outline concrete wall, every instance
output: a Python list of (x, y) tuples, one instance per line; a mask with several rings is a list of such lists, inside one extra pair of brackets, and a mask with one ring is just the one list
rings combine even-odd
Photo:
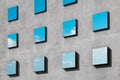
[[(62, 0), (47, 0), (47, 12), (36, 15), (34, 15), (33, 10), (33, 0), (0, 0), (0, 80), (120, 80), (120, 26), (120, 0), (78, 0), (78, 3), (76, 4), (65, 7), (62, 6)], [(103, 67), (97, 68), (93, 66), (92, 65), (92, 48), (99, 47), (105, 47), (103, 46), (107, 46), (111, 49), (112, 55), (112, 65), (107, 67)], [(95, 13), (101, 12), (106, 10), (110, 12), (110, 29), (108, 30), (97, 32), (93, 32), (91, 26), (92, 26), (91, 15)], [(61, 60), (62, 53), (68, 51), (76, 51), (79, 55), (79, 70), (67, 71), (66, 71), (62, 69)], [(63, 38), (62, 33), (62, 21), (72, 19), (77, 17), (78, 21), (78, 36), (69, 38)], [(43, 74), (38, 74), (34, 73), (32, 69), (33, 67), (33, 58), (42, 55), (47, 56), (48, 60), (48, 72)], [(34, 44), (33, 39), (33, 29), (40, 26), (47, 26), (48, 35), (47, 36), (47, 42), (45, 43), (38, 44)], [(6, 75), (6, 62), (10, 60), (15, 60), (19, 61), (20, 65), (20, 75), (15, 77), (10, 77)], [(19, 8), (19, 20), (11, 22), (7, 22), (7, 8), (13, 6), (18, 4)], [(8, 49), (7, 46), (7, 40), (6, 36), (11, 33), (19, 33), (19, 47), (14, 49)]]

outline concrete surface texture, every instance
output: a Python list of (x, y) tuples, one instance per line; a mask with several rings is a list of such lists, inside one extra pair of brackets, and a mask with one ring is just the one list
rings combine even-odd
[[(78, 3), (64, 7), (62, 4), (62, 0), (47, 0), (47, 11), (43, 13), (36, 15), (34, 15), (33, 0), (0, 0), (0, 80), (74, 80), (120, 80), (120, 26), (120, 0), (78, 0)], [(111, 62), (111, 66), (103, 67), (95, 68), (97, 67), (92, 66), (92, 49), (98, 47), (105, 47), (105, 46), (109, 47), (111, 50), (112, 59)], [(92, 31), (92, 14), (97, 13), (103, 11), (109, 11), (110, 13), (110, 29), (108, 30), (103, 31), (95, 32)], [(62, 54), (67, 51), (76, 51), (79, 55), (79, 69), (66, 71), (67, 70), (62, 69), (62, 63), (61, 58)], [(66, 20), (73, 19), (75, 18), (78, 19), (78, 36), (67, 38), (63, 38), (62, 33), (62, 22)], [(45, 73), (37, 74), (33, 72), (33, 59), (39, 56), (46, 56), (48, 60), (48, 71)], [(40, 26), (47, 26), (47, 42), (38, 44), (34, 44), (33, 35), (33, 29)], [(20, 69), (19, 72), (19, 76), (11, 77), (9, 77), (6, 73), (6, 62), (11, 60), (15, 60), (19, 61), (19, 65)], [(7, 8), (13, 6), (18, 4), (19, 8), (19, 20), (14, 21), (12, 22), (8, 22), (7, 19)], [(8, 49), (7, 44), (7, 35), (11, 33), (18, 33), (19, 35), (19, 47), (17, 48), (12, 49)]]

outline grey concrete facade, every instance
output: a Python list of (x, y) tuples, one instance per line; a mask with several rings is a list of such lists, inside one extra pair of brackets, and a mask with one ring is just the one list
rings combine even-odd
[[(120, 0), (78, 0), (78, 3), (64, 7), (61, 1), (63, 0), (47, 0), (47, 11), (43, 13), (36, 15), (34, 15), (33, 9), (33, 0), (0, 0), (0, 80), (120, 80), (120, 26)], [(92, 48), (101, 47), (105, 47), (103, 46), (107, 46), (111, 49), (112, 55), (112, 65), (109, 67), (95, 68), (97, 67), (92, 66)], [(93, 32), (92, 29), (92, 14), (97, 13), (103, 11), (109, 11), (110, 13), (110, 29), (108, 30), (97, 32)], [(67, 71), (65, 71), (62, 67), (61, 59), (62, 53), (68, 51), (76, 51), (79, 55), (79, 70)], [(74, 18), (78, 19), (78, 36), (69, 38), (63, 38), (62, 33), (62, 22), (65, 20), (74, 19)], [(33, 72), (33, 61), (34, 57), (41, 56), (47, 56), (48, 60), (48, 72), (43, 74), (37, 74)], [(40, 26), (46, 26), (47, 28), (47, 42), (38, 44), (34, 44), (33, 37), (33, 29)], [(10, 60), (15, 60), (19, 61), (20, 65), (20, 75), (16, 77), (9, 77), (6, 73), (6, 62)], [(9, 23), (7, 20), (7, 8), (18, 4), (19, 8), (19, 20), (14, 21)], [(8, 49), (7, 44), (7, 38), (6, 36), (11, 33), (18, 33), (19, 35), (19, 47), (17, 48), (12, 49)]]

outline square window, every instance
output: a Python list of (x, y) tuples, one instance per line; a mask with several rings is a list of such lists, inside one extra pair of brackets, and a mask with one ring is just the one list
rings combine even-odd
[(45, 58), (46, 57), (42, 56), (38, 58), (35, 58), (34, 61), (34, 67), (33, 65), (34, 69), (33, 67), (35, 73), (36, 72), (45, 72)]
[(16, 33), (12, 34), (11, 34), (7, 36), (8, 42), (8, 48), (13, 48), (18, 47), (18, 34)]
[(8, 22), (16, 20), (18, 20), (18, 6), (15, 6), (8, 8)]
[(34, 42), (36, 43), (45, 42), (46, 40), (46, 27), (42, 27), (38, 28), (35, 28), (34, 31)]
[(65, 37), (76, 36), (77, 34), (77, 20), (75, 19), (71, 19), (73, 20), (64, 21), (63, 24), (63, 36)]
[(76, 67), (76, 52), (67, 52), (63, 54), (62, 57), (62, 68), (67, 69), (77, 68)]
[(11, 61), (7, 62), (7, 75), (16, 75), (17, 73), (17, 61)]
[(37, 14), (43, 12), (47, 11), (46, 10), (46, 0), (34, 0), (34, 13)]
[(109, 12), (107, 11), (99, 13), (93, 15), (92, 20), (92, 25), (93, 23), (92, 29), (93, 31), (97, 31), (104, 30), (109, 28)]
[(64, 6), (69, 5), (75, 3), (77, 3), (77, 0), (63, 0), (63, 4)]
[(104, 47), (100, 48), (96, 48), (92, 50), (92, 64), (95, 65), (99, 65), (108, 64), (108, 47)]

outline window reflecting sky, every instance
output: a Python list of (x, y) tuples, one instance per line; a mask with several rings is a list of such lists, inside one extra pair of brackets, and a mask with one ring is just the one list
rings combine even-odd
[(11, 62), (7, 62), (7, 74), (10, 75), (15, 75), (16, 73), (16, 61), (9, 61)]
[(18, 46), (17, 45), (17, 34), (15, 33), (16, 34), (11, 34), (7, 36), (8, 42), (8, 46), (9, 48), (14, 47)]
[(65, 37), (69, 36), (76, 35), (76, 19), (71, 20), (65, 21), (63, 23), (63, 36)]
[(96, 65), (99, 64), (97, 65), (102, 64), (107, 64), (108, 62), (107, 58), (108, 59), (107, 55), (108, 55), (107, 51), (108, 53), (107, 48), (108, 47), (102, 47), (104, 48), (99, 48), (93, 49), (93, 53), (92, 58), (93, 56), (93, 62), (92, 60), (93, 64), (94, 65)]
[(18, 6), (15, 6), (8, 8), (8, 21), (12, 21), (17, 19), (18, 17), (18, 12), (17, 14), (18, 8)]
[(78, 1), (76, 0), (62, 0), (63, 2), (63, 4), (64, 6), (72, 3), (76, 3)]
[(45, 40), (46, 34), (45, 36), (46, 32), (45, 33), (46, 29), (45, 31), (46, 28), (45, 27), (42, 27), (34, 29), (34, 42), (36, 43), (37, 42), (41, 42), (45, 41)]
[(35, 58), (34, 61), (34, 71), (37, 72), (41, 71), (45, 71), (45, 58), (46, 57), (42, 56), (38, 58)]
[(94, 31), (105, 29), (108, 29), (108, 16), (109, 18), (108, 13), (107, 11), (104, 12), (98, 13), (93, 15), (93, 24), (92, 22), (93, 26), (92, 28), (93, 30)]
[(66, 52), (68, 53), (64, 53), (62, 57), (62, 67), (65, 68), (75, 68), (76, 67), (75, 64), (75, 52)]

